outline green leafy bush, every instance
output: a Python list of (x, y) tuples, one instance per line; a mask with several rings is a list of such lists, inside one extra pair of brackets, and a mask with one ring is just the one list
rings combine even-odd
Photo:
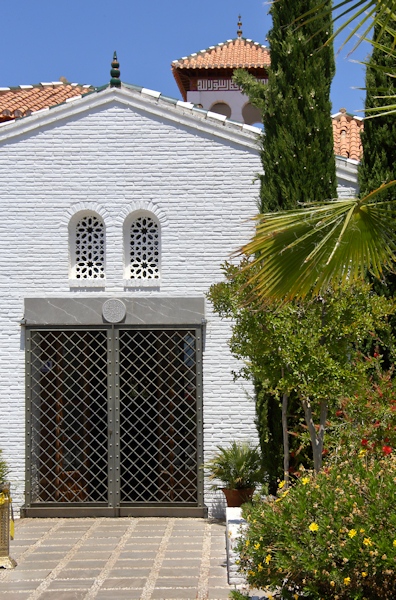
[(8, 472), (7, 464), (6, 463), (2, 457), (2, 451), (0, 448), (0, 485), (4, 483), (6, 479)]
[(391, 454), (380, 459), (366, 455), (362, 458), (352, 458), (344, 463), (336, 464), (316, 475), (304, 472), (290, 489), (280, 488), (277, 497), (256, 504), (245, 511), (249, 526), (239, 543), (240, 567), (252, 587), (278, 590), (274, 597), (291, 599), (306, 598), (312, 600), (393, 600), (396, 596), (396, 514), (394, 508), (394, 496), (396, 477), (396, 457)]

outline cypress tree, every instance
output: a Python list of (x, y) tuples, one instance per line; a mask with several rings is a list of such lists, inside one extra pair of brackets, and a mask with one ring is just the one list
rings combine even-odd
[[(260, 212), (294, 208), (301, 203), (330, 199), (336, 197), (336, 175), (331, 117), (330, 86), (335, 70), (332, 44), (324, 45), (332, 30), (331, 14), (318, 20), (298, 26), (295, 20), (317, 5), (317, 0), (278, 0), (273, 2), (270, 11), (274, 25), (268, 35), (271, 55), (268, 84), (264, 85), (256, 81), (247, 72), (237, 71), (235, 79), (249, 96), (252, 102), (262, 110), (264, 129), (261, 156), (264, 172), (262, 176)], [(332, 7), (329, 0), (327, 9)]]
[[(270, 9), (273, 25), (268, 37), (271, 56), (268, 84), (262, 84), (244, 70), (235, 71), (235, 80), (249, 97), (251, 102), (262, 111), (264, 134), (261, 139), (261, 158), (264, 172), (261, 176), (260, 212), (265, 212), (296, 208), (302, 203), (336, 198), (336, 174), (331, 116), (330, 87), (335, 71), (333, 44), (325, 45), (332, 31), (331, 13), (319, 20), (297, 26), (299, 17), (317, 6), (317, 0), (275, 0)], [(278, 399), (271, 394), (260, 389), (260, 384), (256, 380), (256, 420), (265, 467), (269, 475), (269, 485), (271, 493), (277, 487), (276, 479), (283, 476), (281, 412)], [(289, 414), (298, 412), (295, 395), (291, 394), (289, 401)], [(328, 0), (326, 8), (331, 8), (332, 2)]]
[[(364, 130), (362, 134), (363, 156), (358, 169), (358, 180), (360, 188), (360, 196), (363, 197), (381, 185), (396, 178), (396, 121), (395, 114), (382, 114), (371, 110), (394, 104), (394, 100), (385, 96), (396, 96), (396, 79), (387, 74), (396, 72), (396, 56), (394, 51), (386, 52), (385, 50), (374, 47), (366, 69), (366, 93), (365, 104), (366, 116), (377, 115), (364, 121)], [(369, 275), (369, 279), (376, 293), (390, 297), (394, 296), (396, 289), (396, 274), (392, 272), (387, 272), (381, 281)], [(388, 368), (395, 359), (391, 349), (384, 346), (381, 350), (384, 363), (384, 368)], [(378, 201), (387, 201), (395, 198), (395, 187), (376, 196)], [(393, 43), (393, 37), (388, 33), (383, 33), (379, 41), (382, 46), (391, 48)], [(396, 316), (391, 316), (390, 321), (393, 335), (396, 336)], [(378, 26), (374, 32), (374, 41), (378, 36)], [(372, 346), (370, 351), (376, 350)]]
[(264, 169), (261, 194), (262, 211), (294, 208), (300, 203), (330, 199), (336, 197), (336, 177), (332, 126), (331, 119), (330, 86), (335, 70), (334, 58), (332, 45), (324, 46), (332, 30), (331, 13), (321, 23), (317, 20), (297, 27), (295, 21), (303, 14), (317, 5), (317, 0), (281, 0), (273, 3), (270, 11), (274, 25), (268, 35), (271, 55), (271, 65), (263, 115), (265, 138), (263, 142), (262, 158)]
[[(358, 179), (360, 187), (360, 196), (364, 196), (396, 177), (396, 121), (395, 114), (379, 115), (365, 120), (362, 136), (363, 150), (363, 157), (358, 170)], [(366, 96), (365, 103), (366, 117), (377, 113), (370, 110), (393, 104), (394, 100), (384, 96), (396, 96), (396, 79), (387, 74), (396, 72), (396, 55), (394, 51), (387, 52), (374, 46), (366, 71)], [(384, 33), (378, 41), (384, 46), (390, 48), (393, 42), (392, 37), (389, 33)], [(394, 188), (377, 197), (382, 201), (394, 198), (395, 194)], [(377, 27), (374, 34), (374, 40), (378, 32)]]

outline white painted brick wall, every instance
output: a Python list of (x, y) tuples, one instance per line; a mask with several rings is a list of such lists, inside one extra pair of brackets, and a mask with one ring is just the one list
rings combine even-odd
[[(115, 102), (102, 110), (96, 109), (7, 140), (0, 142), (0, 411), (0, 445), (10, 466), (14, 500), (18, 508), (24, 501), (24, 336), (18, 321), (23, 317), (23, 301), (25, 297), (96, 295), (132, 296), (136, 295), (193, 296), (205, 294), (212, 283), (221, 280), (220, 264), (249, 237), (253, 224), (246, 220), (255, 214), (258, 185), (252, 185), (254, 174), (261, 169), (258, 152), (203, 132), (123, 106)], [(227, 348), (231, 324), (222, 321), (207, 307), (208, 320), (204, 361), (204, 449), (206, 459), (218, 444), (226, 444), (232, 440), (256, 438), (251, 385), (232, 382), (231, 370), (237, 367)], [(162, 225), (162, 275), (160, 290), (124, 288), (122, 224), (129, 207), (146, 208), (156, 213)], [(68, 224), (72, 215), (83, 209), (97, 210), (104, 219), (106, 227), (106, 289), (70, 288), (68, 276)], [(223, 500), (206, 489), (205, 499), (214, 514), (224, 511)]]

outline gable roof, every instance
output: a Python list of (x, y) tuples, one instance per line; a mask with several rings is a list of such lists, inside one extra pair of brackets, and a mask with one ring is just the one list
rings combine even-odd
[(100, 88), (91, 88), (84, 94), (71, 97), (60, 104), (45, 107), (36, 111), (28, 112), (26, 117), (9, 120), (0, 123), (0, 142), (25, 134), (40, 128), (81, 114), (88, 113), (94, 109), (104, 109), (115, 102), (130, 108), (145, 112), (156, 117), (172, 122), (177, 126), (187, 127), (245, 147), (258, 152), (257, 140), (261, 130), (246, 124), (229, 120), (225, 116), (202, 109), (191, 103), (167, 97), (156, 91), (141, 87), (122, 83), (120, 88), (107, 85)]
[(71, 98), (80, 96), (94, 89), (94, 86), (58, 81), (59, 82), (42, 83), (35, 85), (22, 85), (10, 88), (0, 88), (0, 123), (29, 115), (33, 112), (59, 104), (64, 102)]
[[(51, 108), (66, 102), (77, 100), (88, 93), (99, 92), (109, 87), (96, 88), (90, 85), (83, 85), (75, 83), (53, 82), (34, 85), (25, 85), (9, 88), (0, 88), (0, 124), (28, 116), (40, 110)], [(340, 109), (340, 111), (332, 116), (334, 143), (334, 152), (338, 156), (359, 161), (363, 152), (360, 134), (363, 129), (363, 119), (346, 113), (346, 109)], [(227, 121), (224, 116), (206, 111), (186, 102), (181, 102), (176, 99), (166, 97), (159, 92), (154, 91), (138, 86), (122, 83), (123, 88), (132, 90), (145, 96), (150, 96), (169, 105), (181, 107), (203, 118), (208, 118), (219, 123)], [(234, 123), (241, 130), (260, 133), (256, 128)]]

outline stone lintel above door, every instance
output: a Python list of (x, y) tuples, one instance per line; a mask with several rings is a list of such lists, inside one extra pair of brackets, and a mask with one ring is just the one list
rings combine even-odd
[[(165, 298), (153, 297), (146, 297), (134, 298), (122, 296), (117, 297), (75, 298), (64, 297), (54, 298), (25, 298), (25, 305), (24, 324), (28, 326), (67, 326), (102, 325), (108, 323), (120, 323), (128, 325), (201, 325), (205, 317), (205, 297), (169, 297)], [(105, 304), (109, 300), (113, 301)]]

